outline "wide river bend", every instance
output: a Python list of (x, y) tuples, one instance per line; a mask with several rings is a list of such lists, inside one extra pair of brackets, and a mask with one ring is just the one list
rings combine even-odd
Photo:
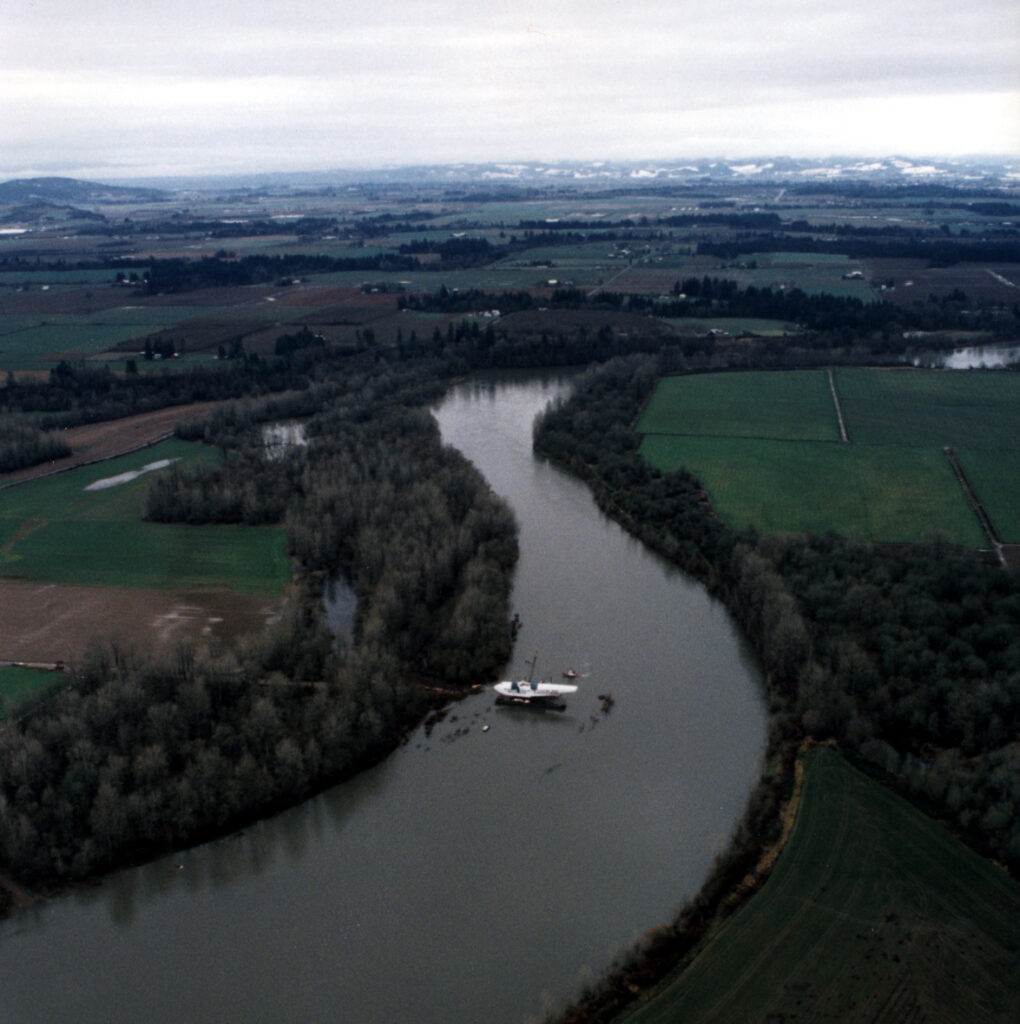
[[(0, 1022), (59, 1022), (349, 1022), (355, 1024), (522, 1024), (574, 994), (648, 928), (666, 920), (701, 885), (715, 854), (726, 844), (761, 767), (766, 713), (756, 665), (724, 608), (599, 513), (584, 485), (531, 454), (531, 426), (535, 414), (569, 387), (568, 377), (531, 375), (471, 381), (452, 390), (437, 411), (444, 439), (464, 451), (513, 507), (521, 525), (521, 553), (512, 600), (523, 624), (508, 673), (524, 676), (536, 651), (538, 676), (558, 678), (568, 665), (590, 672), (564, 713), (495, 708), (490, 691), (464, 699), (428, 736), (423, 728), (379, 767), (242, 833), (111, 876), (104, 884), (43, 904), (0, 923)], [(605, 714), (599, 694), (612, 693), (616, 704)]]

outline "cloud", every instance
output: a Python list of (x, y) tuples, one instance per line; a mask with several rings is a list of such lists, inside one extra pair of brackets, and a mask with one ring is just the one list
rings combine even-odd
[(235, 166), (238, 159), (309, 160), (305, 167), (388, 161), (685, 155), (779, 153), (843, 142), (840, 152), (881, 153), (887, 141), (904, 140), (921, 153), (1020, 152), (1020, 23), (1013, 0), (974, 0), (966, 5), (938, 0), (861, 0), (853, 5), (833, 0), (722, 0), (712, 5), (641, 0), (625, 5), (607, 0), (489, 0), (352, 0), (268, 7), (237, 0), (169, 0), (159, 5), (103, 0), (87, 4), (40, 0), (0, 14), (0, 86), (6, 101), (0, 132), (0, 158), (7, 167), (105, 162)]

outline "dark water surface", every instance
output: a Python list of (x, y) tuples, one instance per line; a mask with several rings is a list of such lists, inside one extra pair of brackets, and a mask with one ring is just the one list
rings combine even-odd
[[(444, 438), (467, 453), (514, 508), (521, 524), (521, 555), (512, 602), (524, 623), (508, 673), (526, 674), (525, 658), (538, 651), (538, 675), (557, 678), (568, 665), (591, 671), (563, 713), (496, 708), (488, 691), (459, 702), (428, 737), (422, 730), (384, 763), (347, 784), (233, 837), (158, 861), (0, 923), (0, 1022), (349, 1022), (353, 1024), (519, 1024), (572, 994), (644, 931), (669, 917), (700, 886), (714, 854), (725, 845), (760, 767), (765, 714), (757, 670), (723, 609), (602, 516), (581, 484), (531, 455), (531, 420), (568, 381), (534, 376), (462, 385), (437, 410)], [(604, 715), (598, 695), (607, 691), (617, 703)]]

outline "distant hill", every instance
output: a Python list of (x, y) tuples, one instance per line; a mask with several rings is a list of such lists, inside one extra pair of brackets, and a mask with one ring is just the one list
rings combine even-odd
[(578, 188), (587, 190), (701, 186), (732, 183), (744, 186), (749, 182), (780, 188), (816, 190), (858, 188), (864, 191), (889, 188), (899, 194), (920, 189), (946, 189), (958, 194), (970, 190), (975, 196), (1013, 199), (1020, 170), (1019, 159), (1002, 157), (976, 157), (945, 159), (831, 157), (827, 158), (796, 158), (776, 156), (757, 159), (708, 159), (645, 161), (532, 161), (414, 165), (240, 174), (156, 178), (147, 184), (170, 191), (214, 191), (223, 196), (254, 192), (266, 195), (285, 195), (296, 189), (328, 194), (333, 190), (396, 186), (400, 187), (483, 188), (492, 191)]
[[(0, 223), (21, 225), (64, 224), (82, 221), (106, 222), (107, 218), (99, 213), (68, 204), (59, 204), (39, 201), (28, 203), (12, 205), (7, 209), (0, 211)], [(0, 206), (4, 205), (0, 199)]]
[(111, 203), (168, 199), (167, 193), (157, 189), (111, 185), (62, 177), (39, 177), (37, 178), (15, 179), (0, 183), (0, 205), (20, 205), (42, 203), (61, 205), (89, 203)]

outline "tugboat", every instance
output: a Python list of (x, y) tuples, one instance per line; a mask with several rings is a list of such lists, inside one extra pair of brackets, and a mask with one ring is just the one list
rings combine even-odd
[(502, 681), (494, 685), (497, 704), (535, 707), (561, 710), (566, 708), (565, 695), (576, 692), (579, 687), (569, 684), (557, 684), (547, 681), (533, 681), (532, 677), (537, 659), (537, 655), (531, 661), (531, 671), (527, 680)]

